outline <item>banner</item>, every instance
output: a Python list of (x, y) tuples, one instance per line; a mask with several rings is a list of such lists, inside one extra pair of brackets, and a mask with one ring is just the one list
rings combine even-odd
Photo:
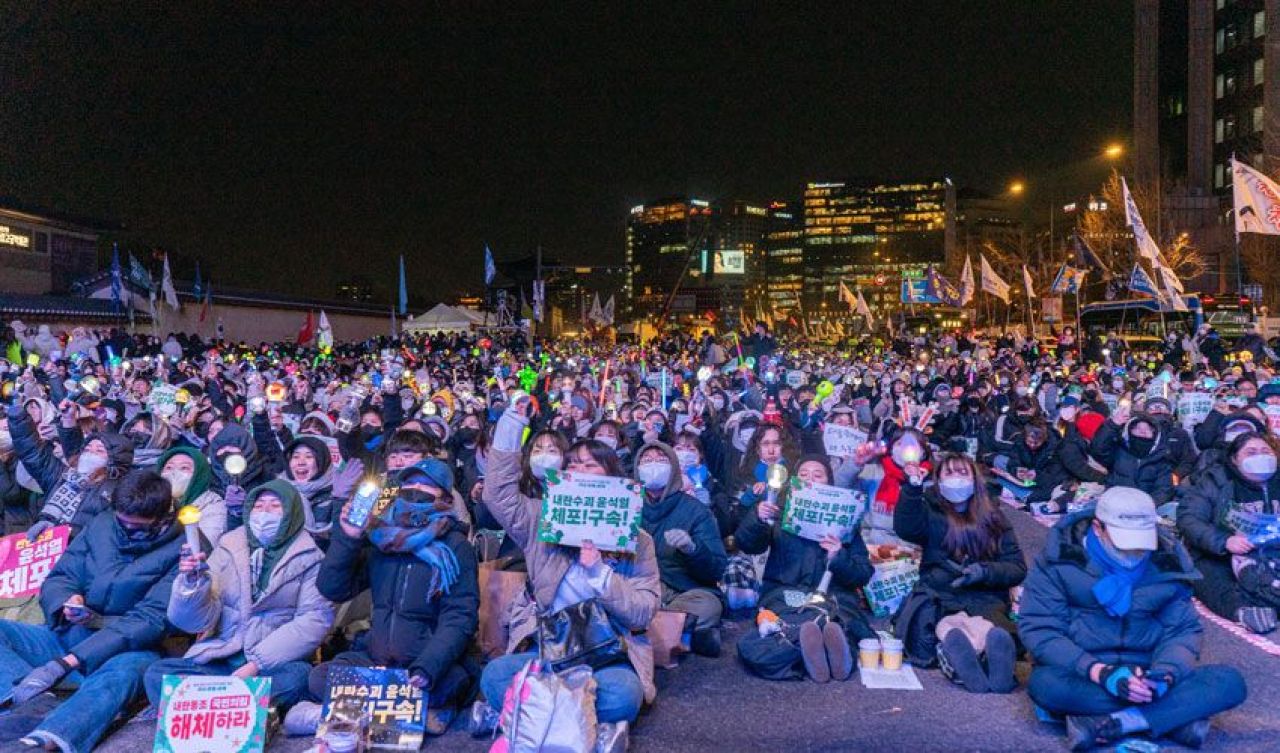
[(980, 254), (980, 268), (981, 290), (999, 298), (1007, 304), (1009, 300), (1010, 286), (998, 276), (987, 260), (984, 255)]
[(866, 432), (854, 427), (845, 426), (828, 422), (824, 424), (823, 433), (823, 441), (825, 450), (828, 455), (835, 457), (852, 457), (858, 448), (867, 442), (868, 436)]
[[(407, 670), (332, 664), (327, 675), (328, 686), (316, 739), (341, 739), (352, 744), (343, 750), (395, 750), (418, 751), (424, 741), (427, 704), (422, 690), (410, 684)], [(328, 750), (335, 750), (337, 746), (331, 744)]]
[(976, 290), (975, 279), (970, 257), (966, 253), (966, 257), (960, 280), (960, 306), (966, 305), (973, 300)]
[(1215, 401), (1212, 393), (1198, 392), (1182, 393), (1179, 399), (1177, 407), (1177, 416), (1184, 429), (1189, 431), (1195, 426), (1204, 421), (1212, 410)]
[(1163, 263), (1163, 258), (1156, 242), (1150, 235), (1141, 216), (1124, 178), (1121, 178), (1126, 221), (1134, 236), (1138, 254), (1154, 263)]
[(1254, 233), (1272, 235), (1280, 235), (1280, 186), (1262, 173), (1238, 161), (1233, 157), (1231, 162), (1235, 223), (1235, 233)]
[(0, 538), (0, 599), (13, 599), (26, 598), (39, 593), (41, 587), (52, 568), (67, 547), (71, 528), (67, 525), (59, 525), (43, 531), (34, 542), (28, 540), (24, 533), (13, 534)]
[(266, 725), (269, 707), (271, 679), (267, 677), (250, 678), (165, 675), (162, 680), (161, 695), (153, 752), (158, 753), (261, 753), (266, 745)]
[(809, 482), (793, 477), (790, 481), (789, 495), (781, 519), (782, 530), (808, 540), (819, 541), (830, 534), (843, 542), (847, 542), (867, 509), (867, 495), (863, 492)]
[(146, 404), (148, 411), (166, 419), (170, 418), (178, 412), (177, 397), (178, 388), (172, 385), (162, 384), (157, 384), (147, 396)]
[(896, 612), (903, 601), (910, 593), (919, 579), (919, 564), (911, 559), (894, 559), (873, 564), (874, 574), (864, 588), (864, 592), (873, 615), (877, 617), (886, 617)]
[(1062, 321), (1063, 313), (1063, 305), (1062, 298), (1058, 296), (1041, 298), (1042, 321), (1049, 323), (1054, 323)]
[(589, 540), (602, 551), (634, 552), (640, 525), (643, 503), (642, 488), (639, 482), (630, 479), (553, 470), (547, 474), (538, 531), (539, 541), (567, 546), (578, 546)]

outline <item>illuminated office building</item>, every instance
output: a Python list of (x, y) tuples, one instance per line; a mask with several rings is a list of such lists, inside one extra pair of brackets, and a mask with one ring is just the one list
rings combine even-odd
[(765, 310), (776, 316), (788, 316), (798, 311), (804, 281), (803, 250), (803, 219), (797, 202), (773, 202), (768, 209), (765, 237)]

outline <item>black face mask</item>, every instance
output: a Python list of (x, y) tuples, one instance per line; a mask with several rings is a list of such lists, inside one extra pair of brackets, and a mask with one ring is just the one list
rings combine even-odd
[(1131, 436), (1128, 442), (1130, 450), (1139, 457), (1144, 457), (1150, 454), (1155, 442), (1154, 438), (1140, 438)]
[(397, 496), (402, 501), (414, 504), (429, 503), (434, 503), (440, 498), (422, 489), (405, 489), (403, 488), (398, 491)]
[(467, 427), (462, 427), (455, 433), (460, 441), (465, 444), (470, 444), (475, 442), (478, 435), (478, 430)]
[(148, 433), (140, 431), (129, 432), (126, 436), (133, 442), (135, 448), (144, 448), (150, 440), (152, 435)]
[(367, 425), (362, 425), (360, 428), (360, 439), (365, 442), (372, 440), (381, 434), (382, 430), (378, 427)]
[(156, 540), (167, 529), (169, 522), (163, 520), (146, 526), (138, 527), (125, 524), (120, 518), (116, 516), (116, 523), (126, 540), (132, 543), (143, 543)]

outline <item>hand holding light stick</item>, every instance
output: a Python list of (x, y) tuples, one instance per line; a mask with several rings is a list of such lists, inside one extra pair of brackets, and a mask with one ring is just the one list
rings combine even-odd
[[(788, 479), (789, 473), (785, 466), (779, 463), (768, 466), (767, 472), (767, 488), (766, 503), (770, 505), (776, 506), (777, 502), (778, 494)], [(767, 522), (771, 525), (777, 521), (771, 519)]]

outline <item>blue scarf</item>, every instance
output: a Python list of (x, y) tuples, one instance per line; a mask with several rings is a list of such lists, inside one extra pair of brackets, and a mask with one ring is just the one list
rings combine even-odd
[(1136, 565), (1130, 566), (1114, 558), (1092, 529), (1085, 536), (1085, 547), (1090, 560), (1100, 567), (1105, 575), (1092, 585), (1092, 592), (1111, 617), (1123, 617), (1131, 610), (1133, 587), (1144, 576), (1151, 559), (1149, 554), (1143, 557)]
[(412, 502), (398, 497), (375, 521), (368, 535), (370, 540), (380, 551), (392, 553), (411, 553), (433, 567), (429, 597), (441, 593), (448, 594), (459, 573), (459, 566), (455, 553), (440, 539), (450, 528), (454, 519), (449, 501), (446, 497), (438, 502)]

